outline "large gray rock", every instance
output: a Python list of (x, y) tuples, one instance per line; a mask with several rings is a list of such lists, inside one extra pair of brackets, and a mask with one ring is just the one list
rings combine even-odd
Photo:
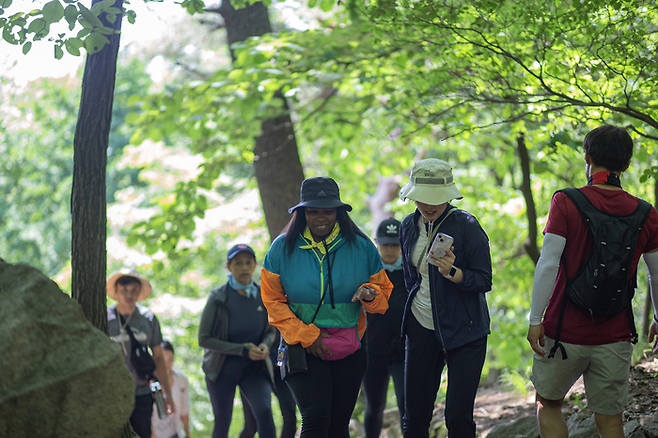
[(539, 432), (536, 417), (532, 416), (530, 417), (523, 417), (511, 423), (503, 424), (495, 426), (487, 435), (487, 438), (539, 438)]
[(134, 381), (125, 364), (118, 345), (87, 321), (79, 305), (60, 290), (57, 285), (35, 269), (26, 265), (10, 265), (0, 260), (0, 437), (23, 438), (78, 438), (92, 438), (118, 437), (129, 418), (134, 404)]
[[(529, 416), (520, 418), (513, 422), (496, 426), (487, 434), (487, 438), (538, 438), (539, 434), (535, 416)], [(595, 424), (594, 415), (589, 410), (584, 410), (571, 415), (567, 420), (567, 424), (570, 438), (590, 438), (600, 436)], [(624, 435), (629, 438), (658, 438), (658, 416), (654, 415), (645, 415), (638, 419), (630, 420), (624, 424)]]

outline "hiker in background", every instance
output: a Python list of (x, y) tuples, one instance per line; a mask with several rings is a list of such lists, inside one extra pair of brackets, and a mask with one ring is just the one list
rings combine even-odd
[(387, 275), (394, 287), (388, 302), (390, 308), (383, 314), (367, 314), (368, 365), (362, 384), (366, 405), (364, 416), (364, 430), (366, 438), (378, 438), (381, 432), (390, 376), (393, 380), (400, 420), (403, 418), (404, 400), (404, 345), (400, 331), (407, 293), (404, 281), (399, 233), (400, 222), (393, 218), (389, 218), (382, 221), (376, 229), (375, 242)]
[(161, 346), (163, 352), (167, 373), (167, 378), (172, 391), (172, 395), (176, 408), (176, 412), (172, 415), (168, 415), (164, 418), (160, 418), (155, 407), (152, 417), (152, 438), (190, 438), (189, 417), (189, 384), (188, 379), (183, 371), (173, 366), (174, 358), (174, 349), (172, 345), (169, 341), (162, 341)]
[(252, 280), (257, 264), (254, 250), (246, 244), (238, 244), (228, 250), (226, 267), (230, 272), (227, 283), (211, 291), (201, 317), (198, 336), (200, 346), (205, 349), (202, 368), (206, 376), (206, 382), (215, 417), (215, 421), (212, 438), (227, 438), (231, 421), (236, 387), (240, 388), (255, 415), (260, 438), (275, 438), (276, 432), (272, 416), (271, 401), (273, 370), (270, 354), (276, 335), (276, 329), (267, 323), (267, 313), (261, 299), (260, 286)]
[(386, 275), (376, 248), (372, 242), (349, 217), (350, 206), (340, 201), (339, 188), (333, 179), (325, 177), (308, 178), (302, 182), (300, 203), (289, 209), (292, 218), (282, 233), (273, 242), (264, 261), (261, 278), (263, 301), (268, 310), (270, 323), (278, 328), (283, 339), (279, 359), (286, 374), (283, 378), (293, 394), (302, 416), (301, 438), (349, 438), (349, 425), (367, 363), (366, 348), (366, 312), (384, 312), (388, 306), (388, 299), (393, 286)]
[[(547, 438), (568, 436), (568, 427), (560, 409), (566, 394), (579, 377), (583, 376), (589, 410), (594, 412), (597, 429), (602, 438), (624, 438), (622, 416), (626, 402), (632, 351), (632, 308), (611, 316), (598, 315), (582, 308), (566, 297), (567, 279), (571, 281), (592, 256), (593, 245), (603, 245), (593, 240), (587, 225), (575, 204), (565, 192), (559, 190), (553, 197), (547, 221), (541, 255), (536, 267), (527, 339), (535, 353), (531, 378), (536, 390), (537, 418), (541, 436)], [(585, 169), (588, 185), (578, 189), (598, 211), (620, 217), (632, 215), (643, 201), (621, 189), (620, 174), (629, 167), (633, 151), (633, 140), (623, 128), (609, 125), (603, 125), (589, 132), (583, 142)], [(658, 289), (658, 214), (654, 208), (649, 206), (648, 215), (634, 242), (624, 242), (635, 249), (629, 256), (630, 269), (621, 275), (623, 286), (633, 288), (638, 261), (642, 254), (649, 270), (652, 298)], [(601, 301), (605, 298), (600, 294), (595, 300)], [(656, 333), (656, 324), (652, 324), (652, 333)], [(578, 291), (584, 293), (587, 288), (581, 287)], [(654, 312), (658, 303), (654, 298)], [(554, 342), (559, 335), (559, 343)], [(593, 278), (586, 282), (592, 284)]]
[[(492, 269), (488, 237), (474, 216), (450, 204), (451, 200), (463, 199), (454, 181), (451, 166), (443, 160), (428, 158), (415, 163), (408, 183), (400, 190), (400, 198), (415, 200), (416, 210), (402, 221), (400, 232), (405, 282), (409, 294), (403, 318), (403, 328), (406, 335), (405, 368), (405, 402), (403, 428), (405, 438), (418, 438), (429, 437), (429, 429), (444, 367), (448, 370), (445, 416), (449, 437), (476, 438), (476, 426), (473, 416), (474, 402), (486, 354), (487, 336), (490, 332), (490, 319), (485, 294), (492, 289)], [(453, 240), (451, 245), (441, 246), (443, 253), (433, 251), (435, 238), (436, 242)]]
[(164, 391), (168, 414), (172, 414), (175, 410), (175, 406), (168, 381), (164, 356), (161, 346), (162, 336), (159, 323), (156, 317), (148, 308), (136, 303), (149, 297), (152, 290), (150, 282), (135, 271), (127, 268), (123, 268), (107, 277), (106, 290), (108, 296), (118, 302), (114, 305), (110, 305), (107, 310), (108, 324), (108, 330), (110, 338), (119, 343), (127, 365), (132, 374), (136, 384), (135, 397), (135, 406), (130, 418), (130, 422), (133, 429), (141, 438), (151, 438), (151, 419), (154, 402), (148, 380), (140, 376), (132, 360), (131, 337), (128, 331), (132, 332), (132, 338), (136, 339), (140, 344), (150, 347), (155, 365), (155, 372)]
[[(277, 398), (280, 409), (283, 422), (280, 435), (280, 438), (294, 438), (297, 431), (296, 404), (291, 392), (287, 385), (281, 378), (281, 372), (277, 364), (277, 348), (272, 347), (270, 354), (270, 358), (274, 364), (274, 380), (273, 391)], [(255, 418), (248, 403), (245, 402), (244, 396), (242, 396), (243, 400), (244, 422), (244, 427), (240, 434), (239, 438), (253, 438), (257, 431), (257, 427)], [(277, 333), (277, 338), (274, 345), (278, 347), (280, 340), (280, 334)]]

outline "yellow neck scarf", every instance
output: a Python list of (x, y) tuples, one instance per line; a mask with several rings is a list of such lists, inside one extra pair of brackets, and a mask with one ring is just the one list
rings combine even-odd
[(303, 235), (304, 239), (310, 244), (306, 245), (300, 246), (301, 249), (317, 249), (321, 254), (326, 255), (325, 244), (327, 248), (328, 248), (332, 242), (336, 239), (340, 231), (340, 227), (337, 221), (330, 235), (326, 237), (323, 241), (316, 242), (313, 237), (308, 226), (304, 229)]

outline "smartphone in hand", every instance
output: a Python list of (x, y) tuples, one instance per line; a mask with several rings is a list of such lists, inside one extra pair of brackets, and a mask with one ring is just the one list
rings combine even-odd
[(426, 257), (426, 261), (431, 264), (438, 266), (438, 265), (432, 257), (431, 255), (433, 251), (434, 258), (439, 258), (443, 257), (446, 253), (446, 249), (450, 249), (454, 241), (453, 237), (439, 231), (435, 237), (431, 249), (428, 253)]

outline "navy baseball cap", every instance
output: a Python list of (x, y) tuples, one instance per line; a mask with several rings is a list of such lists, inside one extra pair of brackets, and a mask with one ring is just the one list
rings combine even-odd
[(233, 258), (238, 254), (241, 252), (246, 252), (250, 254), (255, 258), (256, 258), (254, 250), (249, 246), (245, 244), (237, 244), (235, 245), (229, 249), (227, 256), (227, 260), (231, 260)]
[(382, 245), (389, 244), (399, 244), (399, 230), (400, 222), (394, 218), (389, 218), (382, 221), (379, 225), (376, 231), (376, 237), (377, 243)]

